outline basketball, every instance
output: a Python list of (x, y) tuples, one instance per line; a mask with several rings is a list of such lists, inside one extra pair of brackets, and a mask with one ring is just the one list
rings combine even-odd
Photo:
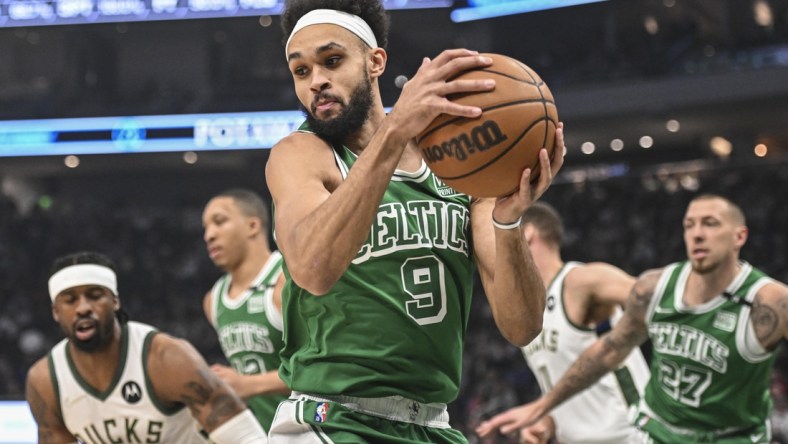
[(457, 103), (480, 107), (483, 113), (478, 117), (470, 118), (441, 114), (415, 139), (429, 168), (449, 186), (460, 192), (476, 197), (499, 197), (513, 193), (518, 189), (521, 175), (525, 168), (531, 168), (531, 182), (538, 180), (540, 168), (538, 154), (541, 148), (546, 148), (552, 160), (554, 153), (554, 136), (558, 121), (557, 111), (552, 94), (539, 75), (526, 65), (510, 57), (497, 54), (480, 54), (492, 58), (493, 62), (491, 66), (466, 71), (454, 79), (495, 79), (496, 87), (490, 91), (452, 95), (447, 98)]

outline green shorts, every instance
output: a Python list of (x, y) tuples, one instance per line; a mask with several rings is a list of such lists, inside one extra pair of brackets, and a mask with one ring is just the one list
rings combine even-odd
[(673, 444), (677, 443), (696, 444), (712, 443), (719, 444), (769, 444), (771, 440), (771, 428), (769, 422), (743, 430), (713, 432), (695, 431), (677, 428), (663, 423), (656, 419), (641, 412), (636, 419), (635, 424), (641, 433), (643, 443), (654, 444)]
[[(362, 407), (367, 413), (359, 411), (359, 405), (351, 402), (323, 401), (304, 395), (296, 395), (280, 403), (269, 433), (269, 444), (343, 443), (398, 444), (412, 443), (467, 444), (466, 440), (461, 433), (448, 427), (448, 422), (434, 427), (407, 421), (408, 411), (402, 411), (401, 405), (374, 413)], [(393, 420), (385, 417), (401, 417), (397, 414), (402, 412), (405, 420)]]

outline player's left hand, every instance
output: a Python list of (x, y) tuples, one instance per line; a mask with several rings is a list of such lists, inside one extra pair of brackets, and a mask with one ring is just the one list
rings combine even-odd
[(502, 224), (508, 224), (512, 223), (522, 216), (523, 212), (548, 189), (553, 179), (562, 166), (566, 152), (563, 131), (563, 123), (559, 121), (555, 134), (555, 148), (552, 162), (545, 147), (539, 152), (540, 174), (535, 184), (531, 184), (531, 169), (527, 168), (522, 172), (519, 190), (510, 195), (497, 198), (493, 212), (493, 219)]

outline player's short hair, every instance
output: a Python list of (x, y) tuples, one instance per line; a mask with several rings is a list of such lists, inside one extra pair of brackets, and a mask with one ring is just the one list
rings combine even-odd
[(263, 230), (267, 230), (270, 226), (270, 214), (268, 208), (268, 204), (256, 193), (247, 189), (233, 188), (222, 192), (214, 197), (227, 197), (233, 199), (236, 204), (243, 215), (247, 217), (256, 217), (260, 219)]
[(560, 247), (563, 237), (563, 224), (560, 216), (556, 210), (550, 205), (540, 201), (536, 201), (523, 213), (521, 225), (532, 224), (539, 233), (540, 237), (549, 243)]
[(281, 18), (281, 24), (284, 35), (283, 44), (287, 41), (299, 19), (308, 12), (317, 9), (329, 9), (341, 11), (355, 15), (364, 20), (370, 27), (377, 41), (378, 46), (385, 49), (387, 45), (387, 41), (389, 25), (389, 17), (380, 0), (287, 0)]
[(746, 218), (740, 206), (728, 198), (718, 194), (710, 193), (704, 193), (692, 198), (691, 202), (702, 200), (709, 200), (718, 199), (723, 201), (727, 204), (729, 216), (735, 225), (746, 226)]
[(70, 266), (82, 264), (91, 264), (100, 265), (109, 268), (114, 272), (117, 273), (114, 263), (110, 258), (100, 253), (91, 251), (81, 251), (62, 256), (55, 259), (50, 271), (50, 277), (62, 269)]

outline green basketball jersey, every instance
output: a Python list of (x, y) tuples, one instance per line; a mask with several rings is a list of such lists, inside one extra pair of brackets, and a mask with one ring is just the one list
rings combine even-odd
[[(256, 374), (279, 369), (280, 364), (279, 351), (283, 348), (282, 327), (282, 317), (273, 302), (274, 288), (282, 269), (282, 256), (278, 251), (274, 251), (253, 282), (253, 286), (234, 299), (228, 298), (228, 292), (231, 282), (231, 276), (227, 273), (217, 281), (212, 290), (211, 301), (213, 316), (213, 324), (217, 331), (221, 347), (226, 357), (234, 369), (240, 374)], [(248, 405), (266, 431), (269, 429), (279, 402), (288, 397), (284, 395), (267, 395), (253, 397), (247, 400)]]
[(769, 391), (770, 377), (776, 355), (763, 349), (755, 336), (750, 317), (750, 306), (756, 294), (770, 279), (746, 262), (742, 262), (741, 271), (731, 283), (725, 293), (699, 306), (687, 307), (682, 300), (692, 265), (686, 261), (667, 266), (658, 283), (647, 315), (649, 334), (653, 345), (652, 376), (646, 388), (642, 410), (670, 426), (698, 431), (713, 431), (746, 429), (764, 424), (772, 407)]
[[(452, 401), (458, 393), (464, 337), (471, 303), (473, 265), (470, 234), (470, 198), (451, 189), (435, 176), (424, 162), (416, 173), (395, 171), (383, 196), (367, 238), (343, 276), (325, 296), (314, 296), (294, 283), (285, 267), (287, 281), (283, 294), (283, 311), (286, 341), (280, 375), (294, 391), (327, 395), (340, 394), (359, 397), (401, 396), (425, 403)], [(347, 148), (335, 148), (336, 164), (345, 178), (358, 157)]]

